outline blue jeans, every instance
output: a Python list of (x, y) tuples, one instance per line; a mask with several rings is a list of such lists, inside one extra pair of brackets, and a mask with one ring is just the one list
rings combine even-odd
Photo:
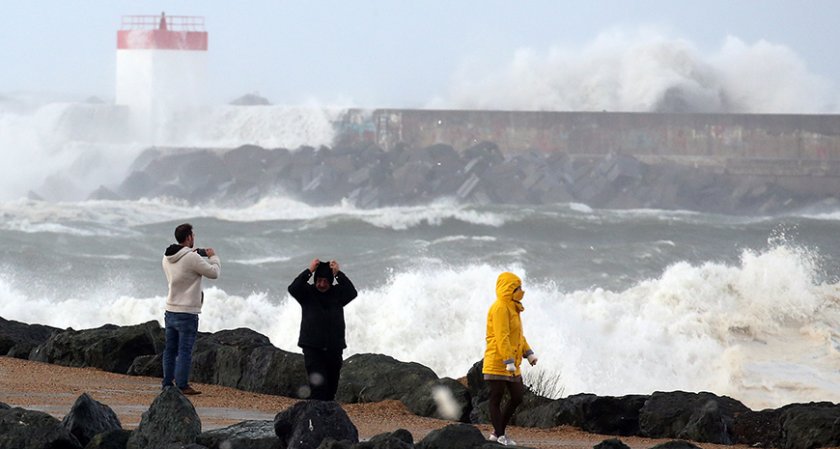
[(174, 380), (176, 386), (181, 389), (187, 387), (190, 373), (193, 347), (196, 339), (199, 318), (197, 314), (171, 312), (165, 311), (165, 348), (163, 354), (163, 387), (171, 386)]

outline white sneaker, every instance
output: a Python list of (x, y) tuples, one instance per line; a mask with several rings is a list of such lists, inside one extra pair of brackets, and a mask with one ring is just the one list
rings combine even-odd
[(502, 435), (497, 438), (496, 442), (503, 445), (508, 446), (515, 446), (516, 444), (517, 443), (505, 435)]
[(498, 438), (494, 433), (491, 433), (488, 438), (489, 441), (493, 442), (497, 442)]

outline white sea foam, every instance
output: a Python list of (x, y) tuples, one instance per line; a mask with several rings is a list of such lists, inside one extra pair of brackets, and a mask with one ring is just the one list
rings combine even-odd
[[(441, 263), (421, 264), (410, 272), (395, 272), (385, 284), (375, 288), (360, 287), (359, 297), (346, 308), (348, 349), (345, 355), (362, 352), (386, 353), (400, 360), (415, 361), (431, 367), (441, 376), (460, 377), (483, 356), (486, 311), (494, 298), (495, 279), (500, 271), (509, 270), (522, 274), (526, 292), (522, 317), (527, 339), (540, 358), (539, 368), (559, 376), (565, 393), (590, 392), (603, 395), (644, 394), (659, 390), (709, 391), (738, 398), (754, 409), (815, 400), (840, 401), (840, 387), (835, 380), (840, 361), (840, 285), (815, 285), (816, 261), (806, 252), (784, 245), (758, 253), (745, 251), (736, 266), (712, 262), (696, 265), (679, 262), (666, 269), (660, 277), (641, 282), (621, 292), (596, 289), (564, 292), (554, 283), (530, 284), (523, 266), (476, 265), (455, 269)], [(0, 316), (26, 322), (78, 328), (99, 326), (106, 323), (131, 324), (161, 318), (163, 297), (131, 298), (112, 285), (90, 297), (59, 301), (29, 296), (0, 275)], [(230, 295), (217, 288), (208, 288), (200, 327), (204, 332), (244, 326), (266, 334), (277, 347), (295, 351), (301, 310), (292, 298), (255, 293), (245, 296)]]
[(425, 206), (390, 207), (375, 209), (361, 209), (345, 204), (334, 206), (316, 207), (281, 196), (265, 197), (255, 204), (241, 208), (234, 208), (218, 206), (190, 206), (182, 201), (163, 198), (128, 201), (94, 200), (78, 202), (49, 202), (24, 199), (0, 202), (0, 217), (5, 218), (0, 224), (0, 229), (27, 232), (65, 233), (84, 236), (122, 234), (128, 231), (124, 227), (157, 223), (194, 217), (213, 218), (234, 222), (281, 221), (303, 221), (302, 226), (324, 226), (328, 220), (358, 220), (379, 228), (403, 230), (422, 225), (439, 226), (447, 220), (455, 220), (473, 224), (498, 227), (515, 218), (500, 212), (484, 212), (470, 206), (444, 201)]
[(258, 265), (269, 264), (288, 261), (292, 258), (288, 256), (273, 256), (269, 257), (266, 257), (250, 259), (233, 259), (229, 261), (231, 263), (247, 265)]
[(497, 238), (493, 236), (475, 236), (457, 235), (453, 235), (434, 240), (430, 244), (437, 244), (454, 242), (467, 240), (479, 242), (493, 242), (497, 241)]

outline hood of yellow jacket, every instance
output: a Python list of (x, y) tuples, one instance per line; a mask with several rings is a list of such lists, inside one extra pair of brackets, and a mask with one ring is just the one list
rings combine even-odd
[[(517, 310), (521, 312), (524, 308), (521, 303), (522, 295), (522, 288), (521, 290), (522, 283), (520, 278), (515, 274), (508, 272), (503, 272), (498, 276), (496, 287), (496, 291), (497, 299), (512, 303), (516, 306)], [(514, 295), (514, 291), (519, 287), (519, 295)], [(518, 298), (514, 298), (514, 296), (518, 296)]]

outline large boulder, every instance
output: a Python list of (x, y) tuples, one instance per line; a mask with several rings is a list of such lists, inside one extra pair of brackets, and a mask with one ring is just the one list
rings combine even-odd
[(639, 414), (640, 435), (656, 438), (676, 438), (722, 444), (732, 444), (733, 440), (732, 429), (735, 416), (750, 410), (739, 401), (726, 397), (720, 397), (708, 392), (694, 393), (677, 391), (673, 392), (655, 392), (646, 401)]
[(71, 329), (55, 333), (44, 343), (33, 350), (30, 356), (30, 360), (76, 367), (95, 367), (106, 371), (125, 374), (137, 356), (152, 355), (162, 351), (164, 342), (164, 332), (157, 321), (150, 321), (139, 325), (121, 327), (109, 324), (99, 328), (76, 331)]
[(835, 447), (840, 446), (840, 405), (826, 402), (821, 403), (799, 404), (786, 407), (781, 414), (781, 428), (784, 440), (782, 445), (786, 449), (809, 449), (823, 447)]
[(565, 405), (557, 415), (558, 420), (555, 425), (567, 424), (576, 426), (588, 432), (609, 435), (638, 435), (640, 431), (639, 422), (639, 413), (649, 396), (641, 395), (630, 395), (621, 397), (599, 396), (588, 394), (581, 394), (570, 396), (561, 400)]
[(238, 387), (244, 390), (268, 394), (306, 398), (309, 394), (304, 394), (303, 390), (308, 391), (308, 382), (302, 354), (287, 352), (272, 346), (257, 347), (251, 352)]
[[(569, 425), (580, 427), (582, 423), (580, 413), (570, 401), (559, 399), (538, 406), (524, 409), (518, 408), (514, 416), (513, 424), (524, 427), (552, 428), (561, 425)], [(485, 423), (489, 422), (487, 407), (488, 403), (486, 401), (479, 404), (479, 409), (474, 409), (472, 417), (474, 423)]]
[[(394, 432), (379, 434), (372, 437), (367, 441), (352, 445), (352, 449), (414, 449), (413, 438), (410, 432), (404, 429), (399, 429)], [(329, 448), (323, 444), (319, 449), (335, 449), (339, 449), (341, 443), (336, 442)]]
[(380, 354), (356, 354), (345, 360), (342, 370), (336, 399), (348, 403), (377, 402), (388, 399), (395, 399), (400, 400), (407, 395), (422, 387), (425, 383), (438, 378), (434, 371), (418, 363), (412, 362), (401, 362), (389, 356)]
[(247, 328), (239, 328), (231, 330), (224, 330), (208, 335), (201, 335), (197, 338), (193, 354), (191, 376), (190, 380), (195, 382), (215, 384), (232, 387), (238, 387), (251, 353), (256, 348), (271, 346), (270, 340), (265, 336)]
[(732, 432), (735, 444), (743, 444), (755, 447), (783, 447), (783, 438), (781, 424), (781, 416), (786, 408), (781, 409), (770, 409), (759, 411), (750, 411), (744, 412), (736, 416), (733, 425)]
[(119, 429), (104, 432), (94, 436), (84, 448), (85, 449), (125, 449), (132, 432), (128, 430)]
[(0, 409), (0, 448), (19, 449), (81, 449), (82, 447), (78, 440), (55, 418), (44, 412), (27, 410), (20, 408), (11, 408), (9, 409)]
[(116, 414), (110, 407), (97, 401), (90, 397), (87, 393), (83, 393), (75, 402), (68, 413), (64, 417), (61, 422), (66, 429), (77, 438), (81, 445), (87, 445), (94, 436), (101, 433), (113, 430), (120, 430), (122, 426)]
[[(178, 197), (193, 201), (203, 201), (211, 198), (218, 193), (219, 188), (231, 180), (231, 176), (218, 152), (210, 150), (198, 150), (185, 153), (177, 153), (165, 154), (156, 159), (151, 160), (145, 168), (142, 173), (149, 177), (147, 182), (140, 185), (141, 196), (160, 196), (170, 193), (177, 193)], [(130, 186), (125, 183), (118, 188), (118, 193), (129, 198), (137, 197), (131, 194), (137, 190), (136, 182)], [(141, 191), (145, 186), (145, 192)]]
[(316, 449), (358, 449), (358, 446), (366, 443), (360, 443), (354, 444), (348, 441), (344, 440), (335, 440), (334, 438), (326, 437), (320, 444)]
[(396, 431), (388, 433), (379, 434), (370, 438), (368, 442), (373, 445), (372, 449), (383, 449), (390, 448), (394, 449), (403, 447), (412, 448), (414, 447), (414, 441), (413, 436), (407, 429), (397, 429)]
[(457, 381), (450, 378), (442, 378), (428, 381), (419, 388), (403, 397), (402, 401), (410, 411), (416, 415), (465, 422), (469, 422), (470, 413), (472, 409), (471, 397), (467, 388)]
[(488, 441), (478, 428), (474, 426), (466, 424), (451, 424), (439, 429), (434, 430), (416, 445), (417, 449), (469, 449), (483, 445)]
[(468, 371), (466, 376), (468, 392), (469, 392), (473, 402), (474, 407), (479, 403), (487, 401), (489, 397), (489, 388), (484, 380), (482, 371), (483, 367), (483, 358), (473, 364)]
[(275, 433), (273, 421), (265, 420), (247, 420), (228, 427), (207, 431), (202, 433), (197, 437), (196, 442), (210, 449), (280, 449), (280, 440)]
[(639, 412), (649, 396), (633, 395), (621, 397), (601, 397), (591, 394), (579, 394), (540, 404), (533, 407), (520, 407), (515, 416), (514, 423), (521, 426), (547, 428), (563, 425), (569, 425), (578, 427), (588, 432), (610, 435), (639, 435)]
[(593, 447), (593, 449), (632, 449), (624, 443), (619, 439), (614, 438), (610, 439), (604, 440)]
[(127, 371), (126, 374), (134, 376), (141, 376), (161, 378), (163, 377), (163, 373), (162, 354), (155, 354), (153, 355), (145, 355), (136, 357)]
[(355, 444), (359, 441), (357, 428), (352, 423), (344, 410), (335, 401), (324, 401), (312, 400), (298, 402), (291, 407), (277, 414), (274, 420), (274, 427), (276, 435), (280, 438), (282, 447), (289, 449), (315, 449), (327, 438), (331, 438), (337, 441), (345, 440)]
[(154, 449), (174, 443), (183, 445), (195, 443), (198, 436), (201, 432), (201, 424), (200, 419), (192, 403), (182, 395), (176, 387), (166, 387), (155, 399), (148, 410), (142, 414), (140, 423), (127, 442), (126, 449)]
[(673, 440), (653, 446), (649, 449), (703, 449), (699, 447), (688, 441), (682, 440)]
[(28, 358), (30, 351), (35, 347), (43, 343), (55, 332), (60, 331), (60, 329), (42, 325), (35, 324), (31, 325), (24, 323), (4, 319), (0, 316), (0, 355), (7, 355), (18, 358)]

